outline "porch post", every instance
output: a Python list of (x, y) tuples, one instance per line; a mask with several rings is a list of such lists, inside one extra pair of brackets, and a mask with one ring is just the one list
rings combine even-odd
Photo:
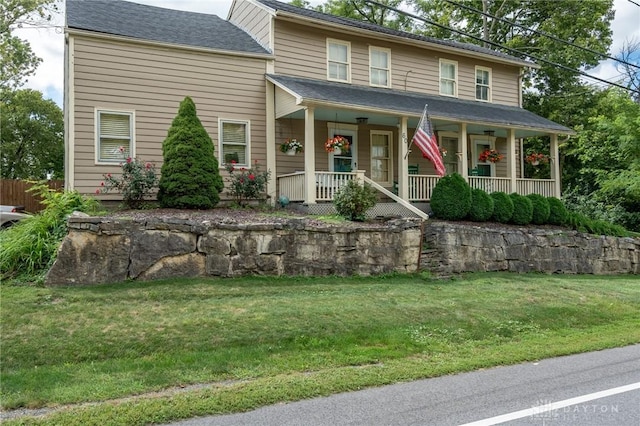
[(408, 199), (408, 130), (408, 118), (404, 115), (400, 120), (400, 125), (398, 139), (398, 195), (401, 199), (406, 200)]
[(273, 206), (276, 202), (277, 186), (276, 151), (275, 120), (275, 87), (273, 83), (266, 81), (266, 140), (267, 144), (266, 157), (266, 169), (271, 172), (271, 178), (267, 183), (267, 192), (269, 204)]
[(314, 128), (315, 121), (314, 108), (308, 106), (305, 110), (305, 146), (304, 153), (305, 187), (304, 200), (305, 204), (316, 204), (316, 189), (315, 166), (315, 151)]
[(550, 176), (553, 181), (554, 179), (554, 192), (553, 196), (560, 198), (561, 193), (560, 170), (558, 144), (558, 134), (550, 134), (550, 147), (551, 161)]
[(507, 174), (511, 181), (511, 192), (517, 192), (517, 189), (516, 158), (515, 131), (512, 127), (507, 130), (508, 159), (507, 168)]
[(468, 155), (467, 132), (467, 127), (466, 123), (460, 123), (460, 137), (459, 144), (461, 144), (460, 150), (461, 154), (460, 162), (461, 160), (460, 168), (461, 174), (468, 182), (468, 171), (469, 167), (468, 162)]

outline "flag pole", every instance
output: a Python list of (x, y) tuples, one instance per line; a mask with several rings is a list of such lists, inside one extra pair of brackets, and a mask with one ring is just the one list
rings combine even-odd
[[(423, 110), (423, 113), (420, 120), (417, 125), (416, 129), (420, 128), (425, 118), (426, 113), (428, 105), (429, 104), (425, 104), (425, 106)], [(410, 150), (411, 147), (413, 143), (413, 137), (410, 142), (408, 148), (407, 146), (407, 151), (404, 158), (407, 159), (407, 158), (411, 151)]]

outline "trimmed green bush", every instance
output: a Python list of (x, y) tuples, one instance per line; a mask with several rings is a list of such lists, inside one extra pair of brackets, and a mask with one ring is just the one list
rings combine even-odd
[(489, 194), (481, 189), (473, 188), (471, 191), (472, 201), (468, 217), (470, 220), (478, 222), (484, 222), (489, 220), (493, 214), (494, 206), (494, 200)]
[(533, 214), (533, 205), (530, 199), (524, 196), (520, 195), (516, 193), (509, 194), (514, 206), (514, 210), (510, 222), (517, 225), (526, 225), (531, 223)]
[(363, 185), (354, 180), (350, 180), (336, 192), (334, 199), (334, 203), (337, 213), (349, 220), (354, 221), (364, 221), (366, 218), (366, 211), (375, 205), (377, 200), (377, 193), (367, 182)]
[(161, 176), (159, 184), (158, 200), (162, 207), (190, 209), (207, 209), (212, 208), (220, 201), (219, 194), (224, 189), (224, 184), (218, 168), (218, 162), (214, 154), (214, 144), (197, 116), (195, 103), (187, 96), (181, 103), (177, 115), (174, 119), (162, 146), (164, 162), (161, 169)]
[(471, 208), (472, 199), (470, 186), (460, 174), (454, 173), (445, 176), (440, 179), (433, 190), (430, 203), (431, 209), (436, 217), (445, 220), (461, 220), (467, 217)]
[(526, 196), (532, 203), (533, 209), (533, 213), (531, 223), (538, 225), (546, 224), (550, 215), (550, 206), (548, 201), (545, 197), (538, 194), (530, 194)]
[(490, 195), (494, 202), (494, 208), (492, 216), (493, 220), (500, 223), (508, 223), (513, 215), (514, 209), (514, 204), (509, 195), (503, 192), (494, 192), (490, 194)]
[(547, 200), (549, 204), (550, 208), (550, 213), (548, 218), (547, 223), (554, 225), (565, 225), (567, 222), (569, 213), (564, 204), (561, 200), (555, 197), (548, 197)]

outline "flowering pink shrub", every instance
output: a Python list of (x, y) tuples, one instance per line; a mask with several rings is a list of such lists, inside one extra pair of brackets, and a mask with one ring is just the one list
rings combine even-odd
[(156, 175), (155, 165), (150, 162), (145, 162), (135, 158), (127, 157), (124, 163), (121, 163), (122, 172), (122, 176), (114, 176), (110, 173), (103, 175), (104, 180), (96, 191), (96, 194), (107, 193), (112, 190), (119, 191), (123, 197), (123, 202), (128, 208), (135, 209), (139, 209), (143, 207), (144, 200), (152, 195), (158, 185), (158, 178)]
[(266, 186), (270, 178), (270, 171), (261, 171), (257, 160), (255, 161), (253, 169), (239, 168), (236, 167), (237, 162), (233, 160), (225, 166), (229, 174), (228, 183), (226, 186), (228, 193), (233, 196), (236, 202), (240, 206), (245, 206), (248, 200), (254, 199), (257, 200), (264, 196), (266, 190)]

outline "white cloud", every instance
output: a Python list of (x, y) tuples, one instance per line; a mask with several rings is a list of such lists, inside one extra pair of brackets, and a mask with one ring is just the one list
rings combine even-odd
[[(35, 53), (43, 60), (35, 75), (30, 78), (25, 86), (31, 88), (43, 91), (45, 97), (53, 99), (57, 104), (62, 105), (63, 82), (63, 64), (64, 38), (62, 30), (64, 19), (62, 15), (55, 17), (53, 24), (58, 26), (54, 28), (28, 29), (17, 29), (15, 34), (29, 41)], [(636, 40), (640, 41), (640, 8), (627, 0), (614, 0), (615, 18), (612, 23), (613, 35), (613, 41), (610, 52), (611, 56), (617, 55), (624, 42), (635, 36)], [(215, 14), (223, 18), (227, 17), (232, 0), (136, 0), (136, 2), (149, 5), (173, 9)], [(619, 74), (612, 61), (605, 61), (590, 72), (594, 75), (614, 81)], [(318, 4), (318, 0), (311, 3)]]

